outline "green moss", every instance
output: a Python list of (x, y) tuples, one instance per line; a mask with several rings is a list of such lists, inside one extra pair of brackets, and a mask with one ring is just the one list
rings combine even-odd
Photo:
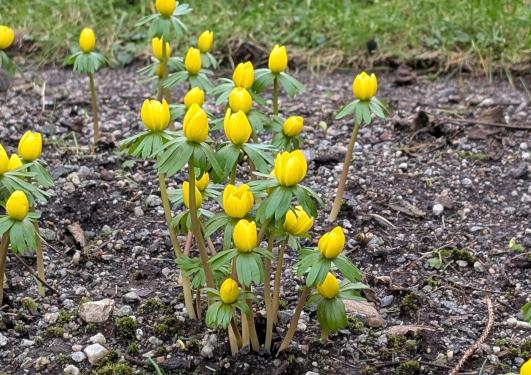
[(375, 367), (368, 365), (362, 369), (362, 374), (365, 375), (373, 375), (377, 373), (377, 369)]
[(419, 297), (412, 293), (407, 293), (401, 299), (399, 307), (400, 311), (400, 315), (408, 317), (413, 318), (415, 317), (418, 310), (420, 301)]
[(171, 307), (166, 306), (158, 297), (154, 297), (146, 300), (144, 304), (139, 308), (139, 313), (142, 314), (147, 314), (155, 312), (166, 314), (170, 314), (173, 312), (172, 311)]
[(38, 306), (36, 302), (33, 298), (29, 297), (25, 297), (21, 300), (22, 306), (22, 307), (30, 312), (30, 313), (35, 314), (36, 314), (38, 310)]
[(96, 333), (98, 329), (96, 324), (94, 323), (88, 323), (85, 327), (84, 329), (85, 333)]
[(363, 331), (364, 325), (362, 321), (354, 316), (349, 316), (347, 322), (348, 327), (351, 331), (355, 333), (359, 333)]
[(60, 353), (56, 358), (57, 365), (58, 364), (62, 366), (66, 365), (66, 364), (70, 363), (71, 360), (70, 357), (62, 353)]
[(454, 260), (461, 260), (466, 261), (469, 265), (473, 265), (476, 260), (476, 257), (467, 249), (462, 249), (456, 248), (454, 247), (451, 251), (451, 255)]
[(57, 318), (57, 323), (61, 324), (65, 324), (69, 323), (75, 319), (75, 315), (64, 310), (60, 310), (59, 313), (58, 320)]
[(116, 336), (124, 341), (129, 341), (135, 339), (135, 333), (137, 328), (137, 324), (135, 320), (129, 316), (125, 316), (117, 319), (115, 323)]
[(35, 343), (36, 346), (42, 346), (44, 343), (44, 341), (42, 337), (40, 336), (35, 336), (33, 339)]
[(154, 332), (157, 336), (166, 337), (173, 337), (177, 332), (178, 321), (175, 317), (168, 315), (159, 320), (157, 324), (155, 324), (154, 328)]
[(132, 355), (135, 355), (139, 353), (140, 349), (139, 345), (135, 342), (133, 342), (129, 344), (127, 348), (127, 352)]
[(478, 152), (467, 151), (463, 151), (458, 153), (460, 154), (459, 155), (462, 159), (475, 160), (483, 161), (491, 159), (492, 156), (488, 153)]
[(525, 339), (520, 346), (520, 356), (523, 358), (527, 358), (531, 357), (531, 339)]
[(410, 375), (419, 374), (420, 372), (421, 367), (419, 362), (415, 360), (408, 360), (408, 361), (401, 363), (397, 369), (397, 374), (402, 375)]
[(164, 346), (160, 346), (155, 349), (154, 354), (155, 357), (163, 356), (168, 353), (167, 352), (166, 348)]
[(108, 363), (91, 372), (91, 375), (131, 375), (134, 373), (133, 369), (129, 364), (125, 363)]
[(22, 334), (26, 333), (27, 329), (23, 322), (17, 321), (14, 328), (16, 333)]
[(441, 281), (434, 278), (430, 276), (431, 277), (426, 278), (425, 280), (425, 284), (433, 287), (437, 287), (441, 285)]
[(64, 332), (64, 328), (60, 326), (57, 325), (46, 328), (43, 332), (43, 337), (57, 337), (61, 338), (63, 336)]

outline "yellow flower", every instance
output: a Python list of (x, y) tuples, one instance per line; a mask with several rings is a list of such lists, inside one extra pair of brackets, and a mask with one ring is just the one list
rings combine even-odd
[(19, 168), (23, 165), (22, 161), (18, 155), (16, 154), (12, 154), (10, 158), (9, 163), (8, 170), (11, 171), (12, 171)]
[(222, 284), (220, 288), (220, 298), (223, 303), (227, 304), (231, 304), (235, 302), (238, 298), (240, 294), (240, 289), (237, 282), (231, 278), (227, 278)]
[(196, 186), (201, 192), (205, 190), (208, 185), (210, 180), (209, 177), (209, 175), (206, 171), (198, 181), (196, 178), (195, 184), (196, 182)]
[(223, 192), (223, 208), (227, 216), (240, 219), (246, 216), (251, 210), (253, 206), (254, 202), (254, 197), (247, 184), (243, 184), (238, 187), (229, 183), (225, 188)]
[(161, 131), (165, 129), (168, 125), (170, 120), (170, 112), (169, 107), (165, 99), (163, 99), (162, 103), (156, 100), (150, 100), (146, 99), (143, 104), (141, 110), (141, 118), (143, 123), (146, 128), (152, 131)]
[(373, 73), (369, 76), (365, 71), (355, 77), (352, 87), (353, 93), (355, 97), (362, 101), (367, 101), (371, 99), (375, 95), (377, 91), (377, 76)]
[(286, 136), (290, 137), (294, 137), (300, 134), (302, 130), (304, 121), (302, 117), (300, 116), (292, 116), (285, 120), (285, 121), (283, 125), (283, 132)]
[(198, 46), (199, 50), (203, 53), (207, 53), (210, 49), (213, 43), (214, 35), (212, 31), (207, 30), (200, 34), (199, 38), (198, 39)]
[(21, 221), (27, 216), (29, 209), (29, 203), (26, 194), (22, 191), (17, 190), (12, 193), (6, 203), (6, 211), (8, 216), (12, 219)]
[(233, 235), (233, 241), (236, 248), (239, 252), (246, 253), (250, 252), (256, 247), (257, 243), (257, 236), (256, 223), (253, 221), (248, 221), (244, 219), (240, 219), (234, 228)]
[(344, 247), (345, 243), (345, 236), (343, 230), (340, 226), (337, 226), (330, 231), (322, 235), (318, 242), (318, 247), (320, 252), (325, 258), (329, 259), (333, 259), (337, 257), (342, 251)]
[(183, 122), (183, 132), (185, 136), (189, 141), (197, 143), (202, 143), (207, 139), (209, 130), (208, 119), (206, 114), (197, 103), (193, 103), (187, 111), (184, 117)]
[(40, 133), (36, 132), (27, 131), (22, 137), (19, 142), (18, 147), (18, 153), (22, 158), (24, 160), (29, 161), (33, 161), (39, 158), (42, 152), (42, 136)]
[(9, 170), (9, 158), (3, 146), (3, 145), (0, 144), (0, 176)]
[(531, 358), (525, 362), (520, 369), (520, 375), (531, 375)]
[(286, 151), (280, 153), (275, 157), (274, 174), (280, 185), (287, 186), (292, 186), (298, 184), (305, 177), (307, 170), (307, 164), (303, 154), (300, 150), (296, 150), (290, 153)]
[(229, 100), (228, 98), (230, 108), (234, 112), (243, 111), (246, 115), (252, 107), (253, 103), (253, 99), (249, 92), (245, 89), (240, 87), (236, 87), (231, 90), (229, 96)]
[(176, 7), (176, 0), (156, 0), (155, 5), (157, 11), (162, 15), (166, 17), (168, 17), (172, 16)]
[(185, 62), (185, 67), (188, 72), (193, 75), (196, 75), (201, 69), (201, 59), (200, 50), (196, 48), (190, 47), (185, 57), (184, 64)]
[(85, 27), (81, 32), (79, 38), (79, 46), (82, 52), (86, 53), (90, 53), (94, 49), (96, 42), (96, 38), (94, 32), (91, 28), (87, 27)]
[(321, 285), (317, 286), (318, 293), (323, 297), (329, 299), (336, 297), (339, 292), (340, 285), (338, 280), (333, 274), (329, 272)]
[(296, 206), (294, 210), (289, 210), (286, 214), (285, 220), (283, 226), (284, 230), (293, 235), (298, 236), (305, 234), (310, 230), (313, 225), (314, 219), (305, 212), (301, 206)]
[(160, 64), (161, 63), (157, 64), (155, 71), (155, 74), (159, 77), (164, 77), (167, 71), (166, 65)]
[(14, 40), (14, 30), (9, 27), (4, 25), (0, 25), (0, 49), (6, 49), (11, 46)]
[[(182, 185), (182, 189), (183, 201), (186, 207), (189, 209), (190, 207), (189, 202), (190, 204), (190, 186), (188, 181), (184, 181)], [(202, 202), (202, 195), (200, 191), (196, 185), (195, 187), (195, 197), (196, 209), (200, 207)]]
[(190, 90), (187, 93), (184, 97), (183, 101), (185, 106), (187, 109), (191, 107), (191, 105), (195, 103), (201, 107), (204, 103), (205, 98), (205, 94), (203, 90), (198, 87), (195, 87)]
[[(160, 61), (161, 61), (163, 56), (162, 57), (163, 51), (162, 46), (163, 42), (163, 38), (153, 37), (151, 43), (153, 55)], [(166, 54), (165, 58), (167, 59), (171, 56), (171, 52), (172, 50), (170, 45), (167, 41), (165, 44), (166, 48)]]
[(275, 45), (271, 51), (269, 57), (268, 66), (271, 71), (276, 74), (284, 71), (287, 67), (288, 59), (286, 48), (283, 46)]
[(254, 68), (252, 63), (248, 61), (244, 63), (239, 63), (235, 69), (233, 75), (233, 80), (236, 87), (240, 87), (242, 88), (249, 89), (252, 87), (254, 80)]
[(224, 119), (224, 131), (227, 137), (232, 143), (236, 145), (240, 145), (248, 141), (252, 133), (252, 129), (247, 117), (244, 112), (240, 111), (233, 113), (229, 107), (226, 112)]

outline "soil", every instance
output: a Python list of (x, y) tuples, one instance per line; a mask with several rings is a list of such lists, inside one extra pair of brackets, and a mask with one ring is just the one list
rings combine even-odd
[[(438, 77), (388, 72), (379, 75), (379, 96), (388, 101), (394, 116), (361, 129), (338, 223), (348, 231), (347, 256), (363, 270), (369, 289), (364, 296), (375, 305), (386, 325), (378, 327), (371, 318), (352, 313), (347, 328), (331, 335), (327, 344), (320, 343), (315, 311), (307, 307), (291, 348), (278, 356), (246, 351), (232, 358), (225, 331), (209, 329), (186, 318), (171, 246), (163, 218), (156, 177), (152, 162), (132, 161), (117, 149), (117, 142), (141, 130), (139, 111), (142, 101), (151, 94), (149, 85), (138, 81), (137, 69), (103, 70), (96, 77), (102, 129), (106, 134), (96, 153), (90, 152), (91, 121), (87, 79), (62, 69), (48, 68), (16, 78), (7, 92), (0, 94), (0, 140), (11, 152), (25, 130), (42, 131), (46, 142), (43, 156), (55, 180), (52, 199), (42, 209), (42, 234), (46, 242), (46, 280), (62, 294), (47, 293), (42, 299), (29, 272), (13, 257), (8, 258), (6, 295), (0, 310), (0, 374), (60, 374), (70, 364), (86, 374), (156, 373), (146, 357), (154, 357), (166, 374), (332, 374), (447, 374), (471, 344), (479, 338), (487, 322), (486, 296), (494, 303), (494, 325), (485, 342), (467, 362), (462, 373), (498, 374), (517, 371), (522, 362), (531, 356), (531, 326), (524, 322), (520, 309), (531, 297), (531, 131), (497, 126), (475, 125), (473, 121), (529, 127), (531, 77), (515, 78), (513, 87), (507, 80), (467, 77)], [(351, 97), (352, 72), (315, 76), (302, 72), (295, 75), (307, 86), (307, 92), (293, 99), (280, 97), (281, 113), (305, 117), (303, 149), (310, 163), (304, 183), (319, 193), (325, 201), (307, 244), (314, 246), (319, 235), (333, 227), (326, 219), (333, 198), (351, 128), (349, 120), (335, 121), (334, 115)], [(296, 303), (301, 280), (290, 269), (297, 255), (289, 250), (285, 267), (280, 318), (273, 345), (278, 347)], [(81, 302), (113, 299), (114, 311), (105, 323), (87, 324), (77, 316)], [(76, 362), (71, 355), (87, 346), (97, 332), (102, 333), (112, 354), (94, 367), (86, 359)], [(179, 189), (183, 174), (167, 182)], [(397, 335), (395, 326), (413, 325)], [(37, 301), (36, 309), (30, 309), (27, 296)], [(206, 108), (221, 116), (211, 100)], [(207, 345), (214, 349), (210, 358), (204, 349)], [(172, 97), (181, 98), (184, 92), (176, 90)], [(52, 313), (59, 313), (59, 319), (53, 323)], [(31, 255), (24, 260), (34, 267)]]

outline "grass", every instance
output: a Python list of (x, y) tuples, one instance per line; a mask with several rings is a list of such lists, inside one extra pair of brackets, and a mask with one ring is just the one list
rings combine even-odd
[[(255, 58), (264, 58), (273, 43), (287, 44), (292, 57), (302, 60), (312, 67), (332, 67), (409, 60), (436, 62), (444, 69), (465, 68), (478, 71), (489, 72), (500, 69), (527, 69), (531, 54), (531, 0), (267, 0), (259, 1), (243, 0), (189, 1), (195, 11), (182, 19), (190, 28), (189, 40), (178, 42), (181, 54), (203, 29), (212, 29), (216, 35), (215, 54), (241, 58), (249, 42)], [(0, 4), (0, 23), (12, 24), (28, 43), (28, 52), (37, 63), (62, 62), (71, 43), (76, 43), (79, 31), (85, 25), (93, 25), (98, 36), (100, 48), (114, 65), (126, 64), (149, 48), (146, 39), (146, 29), (133, 27), (140, 16), (152, 12), (152, 0), (3, 0)], [(379, 44), (375, 56), (368, 56), (366, 43), (373, 39)]]

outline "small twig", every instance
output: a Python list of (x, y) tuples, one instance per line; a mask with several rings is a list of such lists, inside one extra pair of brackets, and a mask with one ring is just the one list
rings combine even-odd
[(61, 294), (53, 287), (43, 280), (37, 275), (35, 275), (34, 270), (26, 263), (24, 261), (19, 255), (15, 255), (15, 257), (33, 276), (47, 288), (57, 295)]
[(449, 375), (457, 375), (465, 363), (474, 353), (487, 338), (492, 328), (494, 321), (494, 312), (492, 302), (490, 298), (487, 296), (485, 301), (487, 305), (488, 318), (487, 323), (484, 330), (482, 334), (476, 342), (466, 350), (461, 358), (455, 367), (450, 371)]
[[(483, 121), (472, 119), (459, 119), (444, 117), (438, 119), (440, 120), (452, 123), (465, 124), (472, 123), (472, 124), (489, 126), (498, 127), (508, 128), (512, 129), (531, 130), (531, 124), (527, 123), (515, 124), (507, 124), (496, 122), (491, 122)], [(435, 114), (429, 114), (435, 116)]]

